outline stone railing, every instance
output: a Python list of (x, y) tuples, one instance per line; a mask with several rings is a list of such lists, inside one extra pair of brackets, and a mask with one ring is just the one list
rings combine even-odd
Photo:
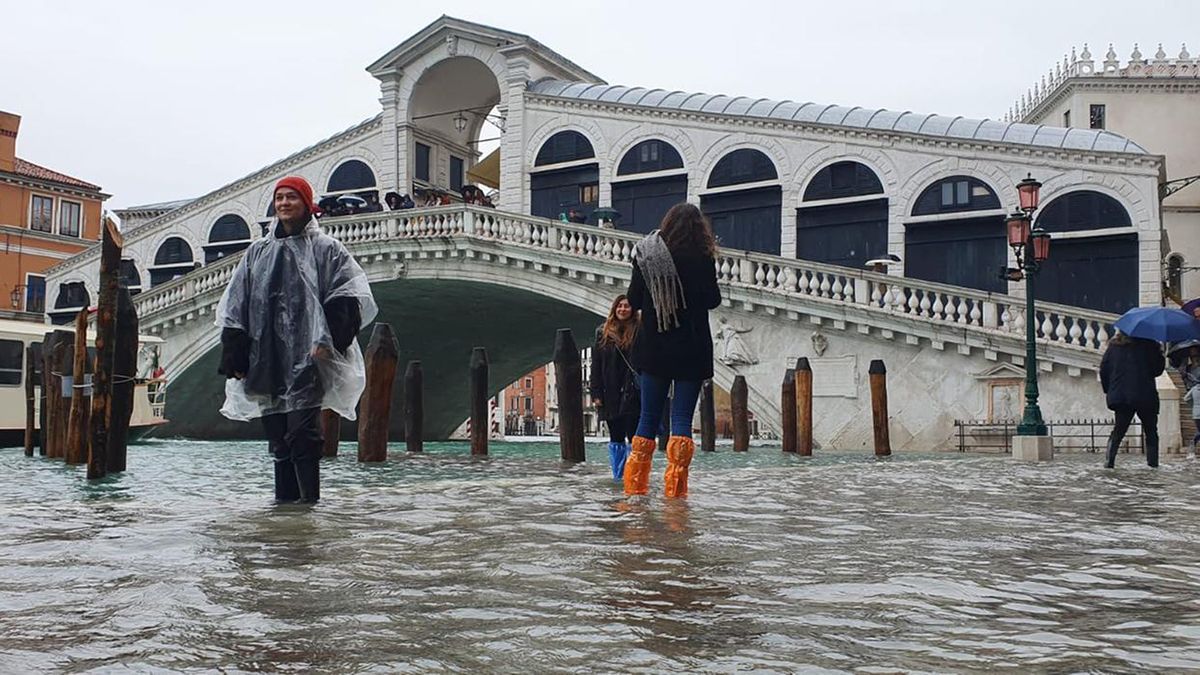
[[(728, 287), (760, 291), (768, 296), (881, 314), (879, 319), (900, 317), (930, 325), (985, 332), (991, 336), (1022, 340), (1025, 334), (1025, 304), (1022, 298), (856, 269), (743, 251), (721, 250), (716, 263), (719, 281)], [(554, 256), (628, 265), (639, 234), (573, 224), (471, 206), (457, 205), (322, 219), (321, 224), (326, 232), (342, 241), (352, 253), (376, 251), (381, 243), (414, 239), (488, 240), (516, 248), (542, 251), (549, 263)], [(1115, 315), (1048, 303), (1036, 303), (1037, 334), (1041, 343), (1099, 353), (1111, 333)], [(147, 318), (225, 287), (240, 257), (239, 253), (139, 295), (136, 300), (140, 315)]]

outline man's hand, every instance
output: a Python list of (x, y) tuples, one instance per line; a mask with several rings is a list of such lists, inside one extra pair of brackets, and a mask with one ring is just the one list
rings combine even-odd
[(312, 350), (311, 354), (314, 358), (322, 360), (327, 360), (333, 357), (331, 348), (322, 344), (317, 344)]

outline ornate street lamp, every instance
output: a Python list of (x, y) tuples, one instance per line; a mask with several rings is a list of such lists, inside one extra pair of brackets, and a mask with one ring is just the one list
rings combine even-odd
[(11, 308), (15, 310), (19, 308), (24, 285), (19, 283), (18, 285), (14, 286), (10, 293)]
[(1026, 313), (1025, 405), (1022, 419), (1017, 428), (1017, 434), (1021, 436), (1046, 436), (1047, 430), (1038, 403), (1038, 375), (1036, 347), (1037, 323), (1035, 304), (1035, 280), (1042, 263), (1049, 259), (1050, 234), (1038, 226), (1031, 229), (1033, 213), (1038, 207), (1039, 192), (1041, 184), (1030, 175), (1017, 184), (1021, 211), (1015, 212), (1006, 219), (1007, 241), (1016, 256), (1017, 269), (1004, 269), (1005, 278), (1013, 281), (1026, 280)]
[(453, 118), (453, 123), (456, 130), (460, 133), (464, 132), (469, 121), (461, 111)]

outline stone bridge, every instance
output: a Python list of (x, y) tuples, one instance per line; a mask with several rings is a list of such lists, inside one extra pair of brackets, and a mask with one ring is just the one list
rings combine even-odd
[[(737, 373), (748, 379), (751, 408), (763, 429), (779, 432), (779, 386), (785, 368), (801, 355), (812, 360), (815, 383), (815, 436), (824, 447), (865, 448), (872, 438), (866, 369), (871, 359), (883, 358), (888, 367), (894, 449), (944, 449), (952, 443), (954, 419), (1000, 418), (1020, 409), (1025, 319), (1022, 299), (866, 271), (740, 251), (722, 250), (716, 265), (725, 301), (713, 314), (714, 336), (722, 329), (734, 343), (727, 362), (716, 362), (715, 384), (728, 389)], [(626, 288), (636, 235), (468, 206), (451, 206), (323, 219), (324, 230), (341, 240), (367, 271), (381, 309), (378, 320), (392, 323), (400, 342), (401, 362), (420, 358), (425, 369), (427, 428), (430, 438), (445, 438), (467, 415), (467, 366), (472, 346), (488, 347), (494, 392), (551, 358), (555, 328), (572, 327), (581, 346), (586, 346), (614, 296)], [(240, 254), (135, 296), (143, 331), (165, 338), (163, 357), (170, 383), (167, 433), (213, 438), (258, 436), (258, 426), (231, 423), (218, 416), (224, 382), (216, 372), (219, 338), (212, 315)], [(1116, 316), (1041, 303), (1037, 311), (1043, 411), (1048, 419), (1107, 415), (1096, 377), (1101, 350)], [(399, 413), (393, 415), (393, 439), (402, 438)], [(398, 377), (395, 406), (402, 410), (402, 378)], [(717, 357), (727, 354), (718, 336)]]

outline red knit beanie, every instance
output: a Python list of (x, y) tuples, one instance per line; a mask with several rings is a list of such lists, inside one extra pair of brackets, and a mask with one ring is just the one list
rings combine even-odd
[(301, 197), (308, 209), (310, 214), (314, 216), (320, 215), (320, 211), (314, 203), (313, 192), (311, 185), (303, 178), (298, 176), (288, 176), (279, 180), (275, 186), (273, 194), (282, 188), (289, 188), (295, 190)]

